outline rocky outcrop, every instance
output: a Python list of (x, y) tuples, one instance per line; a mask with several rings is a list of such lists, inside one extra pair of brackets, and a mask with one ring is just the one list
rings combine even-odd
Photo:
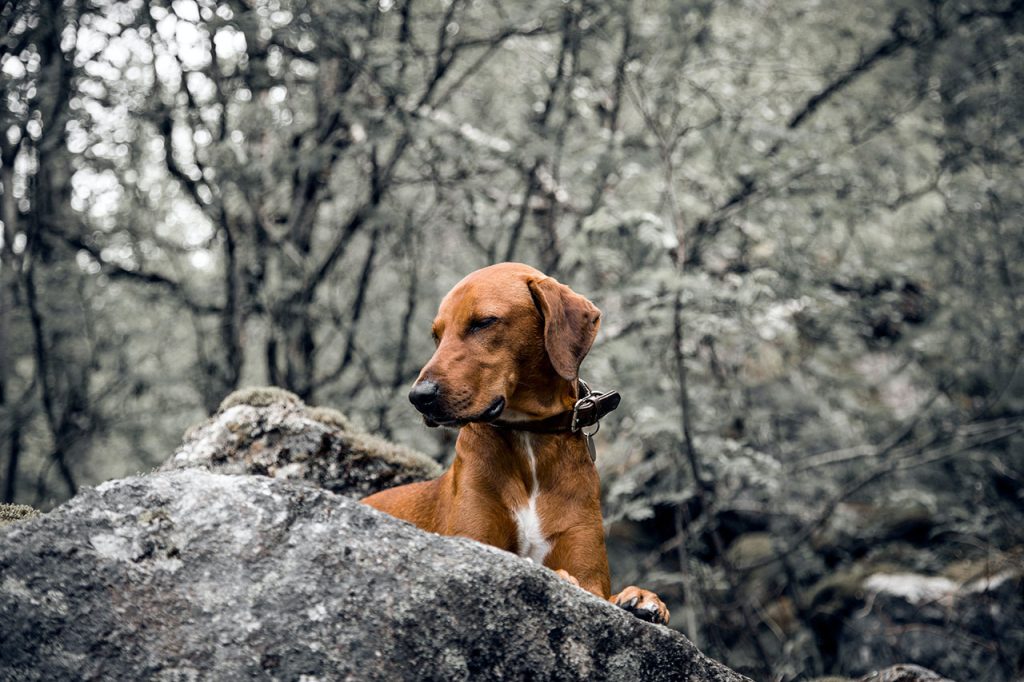
[[(981, 575), (967, 580), (905, 572), (897, 573), (876, 572), (866, 576), (859, 585), (864, 605), (847, 618), (838, 641), (838, 661), (841, 669), (857, 673), (872, 669), (880, 661), (912, 661), (951, 676), (968, 675), (970, 679), (1012, 680), (1018, 665), (1019, 652), (1024, 651), (1024, 574), (1018, 564), (1000, 567), (996, 563)], [(995, 647), (980, 646), (979, 642), (991, 641), (995, 633)]]
[(0, 530), (0, 679), (37, 680), (86, 679), (345, 679), (376, 680), (539, 679), (698, 680), (734, 682), (747, 679), (703, 656), (685, 637), (667, 628), (648, 624), (560, 579), (528, 561), (469, 540), (432, 535), (345, 498), (298, 482), (185, 469), (110, 482), (85, 492), (51, 513)]
[[(646, 623), (556, 578), (551, 572), (512, 555), (467, 540), (431, 535), (351, 501), (377, 490), (438, 475), (441, 467), (425, 456), (368, 435), (335, 410), (307, 407), (293, 394), (273, 388), (243, 390), (230, 395), (211, 419), (193, 429), (157, 475), (110, 482), (43, 516), (27, 506), (0, 506), (0, 680), (121, 679), (624, 679), (733, 681), (747, 679), (706, 658), (677, 632)], [(820, 622), (834, 640), (842, 668), (852, 674), (880, 660), (921, 660), (928, 657), (892, 635), (891, 613), (903, 614), (899, 623), (912, 632), (923, 614), (934, 619), (955, 603), (964, 621), (992, 625), (991, 594), (1012, 608), (1020, 574), (980, 584), (973, 566), (937, 582), (857, 567), (819, 580), (808, 600), (814, 613), (833, 614)], [(916, 666), (898, 666), (862, 677), (862, 682), (946, 682), (944, 678)], [(739, 538), (730, 550), (733, 560), (745, 564), (775, 551), (768, 536), (755, 532)], [(752, 577), (751, 600), (775, 593), (778, 577), (766, 570)], [(813, 573), (822, 568), (801, 555), (799, 565)], [(1006, 642), (1014, 648), (1018, 630)]]
[(361, 498), (388, 487), (437, 477), (442, 471), (440, 466), (425, 455), (368, 434), (357, 427), (338, 411), (328, 408), (307, 406), (294, 394), (276, 387), (242, 389), (228, 396), (211, 419), (193, 428), (186, 434), (184, 442), (161, 469), (201, 468), (213, 472), (228, 474), (256, 474), (308, 483), (353, 498)]

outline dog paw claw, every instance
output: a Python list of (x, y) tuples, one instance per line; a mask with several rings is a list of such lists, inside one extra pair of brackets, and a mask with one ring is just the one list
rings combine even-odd
[(611, 598), (612, 602), (641, 620), (657, 624), (667, 624), (670, 616), (668, 609), (655, 593), (635, 587), (629, 587)]

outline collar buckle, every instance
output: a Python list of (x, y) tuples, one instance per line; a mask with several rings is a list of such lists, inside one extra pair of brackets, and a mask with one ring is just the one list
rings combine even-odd
[(585, 435), (592, 436), (600, 427), (600, 419), (618, 407), (622, 397), (616, 391), (612, 390), (601, 393), (593, 391), (585, 381), (578, 379), (578, 384), (580, 396), (574, 405), (570, 425), (571, 432), (576, 433), (589, 426), (597, 425), (597, 429), (589, 433), (584, 432)]

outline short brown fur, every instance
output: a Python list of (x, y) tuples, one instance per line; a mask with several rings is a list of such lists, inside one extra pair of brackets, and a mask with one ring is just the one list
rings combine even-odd
[[(573, 408), (578, 370), (598, 331), (600, 312), (590, 301), (529, 266), (506, 262), (470, 273), (443, 299), (432, 327), (438, 347), (416, 382), (432, 381), (442, 389), (438, 407), (446, 424), (461, 425), (453, 465), (438, 479), (388, 489), (364, 499), (365, 503), (435, 533), (468, 537), (512, 552), (520, 552), (516, 511), (527, 507), (532, 492), (542, 534), (549, 548), (542, 563), (571, 582), (617, 604), (654, 614), (659, 622), (668, 622), (668, 611), (655, 594), (632, 586), (612, 596), (600, 507), (600, 482), (582, 434), (540, 434), (482, 423), (479, 418), (495, 405), (503, 404), (502, 422), (541, 420)], [(497, 318), (484, 328), (473, 327), (492, 318)]]

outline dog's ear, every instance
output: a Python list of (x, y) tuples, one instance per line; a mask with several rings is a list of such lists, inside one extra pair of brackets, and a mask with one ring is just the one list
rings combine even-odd
[(580, 365), (592, 346), (600, 325), (600, 310), (587, 299), (551, 277), (528, 280), (528, 285), (535, 304), (540, 312), (544, 323), (544, 337), (545, 347), (551, 363), (560, 376), (571, 381), (577, 378)]

